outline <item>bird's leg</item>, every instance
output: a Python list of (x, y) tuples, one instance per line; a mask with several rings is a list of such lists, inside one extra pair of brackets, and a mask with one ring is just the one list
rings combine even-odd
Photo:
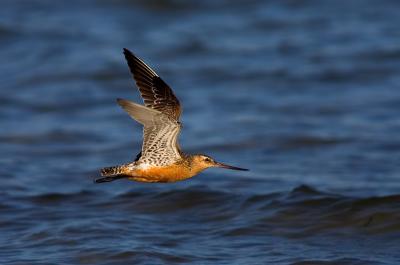
[(96, 179), (94, 182), (97, 183), (111, 182), (112, 181), (123, 178), (128, 178), (131, 176), (120, 174), (122, 175), (109, 176), (101, 178)]

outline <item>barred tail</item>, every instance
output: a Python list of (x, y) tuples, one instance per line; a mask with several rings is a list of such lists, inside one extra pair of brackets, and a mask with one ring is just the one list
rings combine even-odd
[(126, 172), (126, 165), (121, 165), (117, 166), (102, 168), (101, 171), (101, 175), (104, 176), (111, 176), (123, 174)]

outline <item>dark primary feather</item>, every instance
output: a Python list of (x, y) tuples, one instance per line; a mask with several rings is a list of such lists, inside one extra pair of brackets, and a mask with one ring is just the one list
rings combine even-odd
[(145, 106), (155, 109), (165, 114), (174, 120), (179, 120), (181, 110), (179, 101), (174, 94), (171, 88), (148, 66), (140, 59), (127, 49), (124, 48), (124, 54), (131, 72), (135, 80), (144, 101)]

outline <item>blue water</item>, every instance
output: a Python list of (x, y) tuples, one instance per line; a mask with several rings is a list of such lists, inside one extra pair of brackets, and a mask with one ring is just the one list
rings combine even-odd
[[(400, 264), (400, 30), (399, 1), (319, 1), (315, 0), (253, 1), (143, 1), (139, 0), (41, 1), (9, 1), (0, 2), (0, 264), (288, 264), (295, 265)], [(92, 184), (102, 167), (125, 163), (134, 159), (141, 146), (142, 129), (115, 102), (116, 97), (141, 102), (122, 54), (123, 46), (130, 49), (149, 64), (173, 88), (183, 107), (181, 145), (186, 152), (210, 154), (216, 160), (251, 169), (245, 173), (218, 169), (208, 170), (192, 179), (172, 184), (146, 184), (122, 180), (104, 184)]]

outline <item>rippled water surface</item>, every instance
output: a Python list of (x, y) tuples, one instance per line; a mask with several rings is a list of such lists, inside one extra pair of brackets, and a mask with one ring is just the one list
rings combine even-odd
[[(5, 1), (0, 6), (0, 264), (288, 264), (295, 265), (400, 264), (400, 30), (399, 1), (260, 1), (136, 1), (132, 0), (48, 1)], [(144, 184), (122, 180), (106, 184), (92, 184), (100, 168), (131, 161), (140, 149), (142, 133), (140, 125), (134, 122), (116, 105), (115, 98), (121, 97), (141, 102), (122, 55), (122, 47), (129, 48), (151, 65), (175, 91), (184, 108), (182, 120), (184, 127), (180, 140), (185, 152), (210, 154), (217, 160), (252, 169), (245, 173), (215, 169), (209, 170), (192, 179), (172, 184)]]

